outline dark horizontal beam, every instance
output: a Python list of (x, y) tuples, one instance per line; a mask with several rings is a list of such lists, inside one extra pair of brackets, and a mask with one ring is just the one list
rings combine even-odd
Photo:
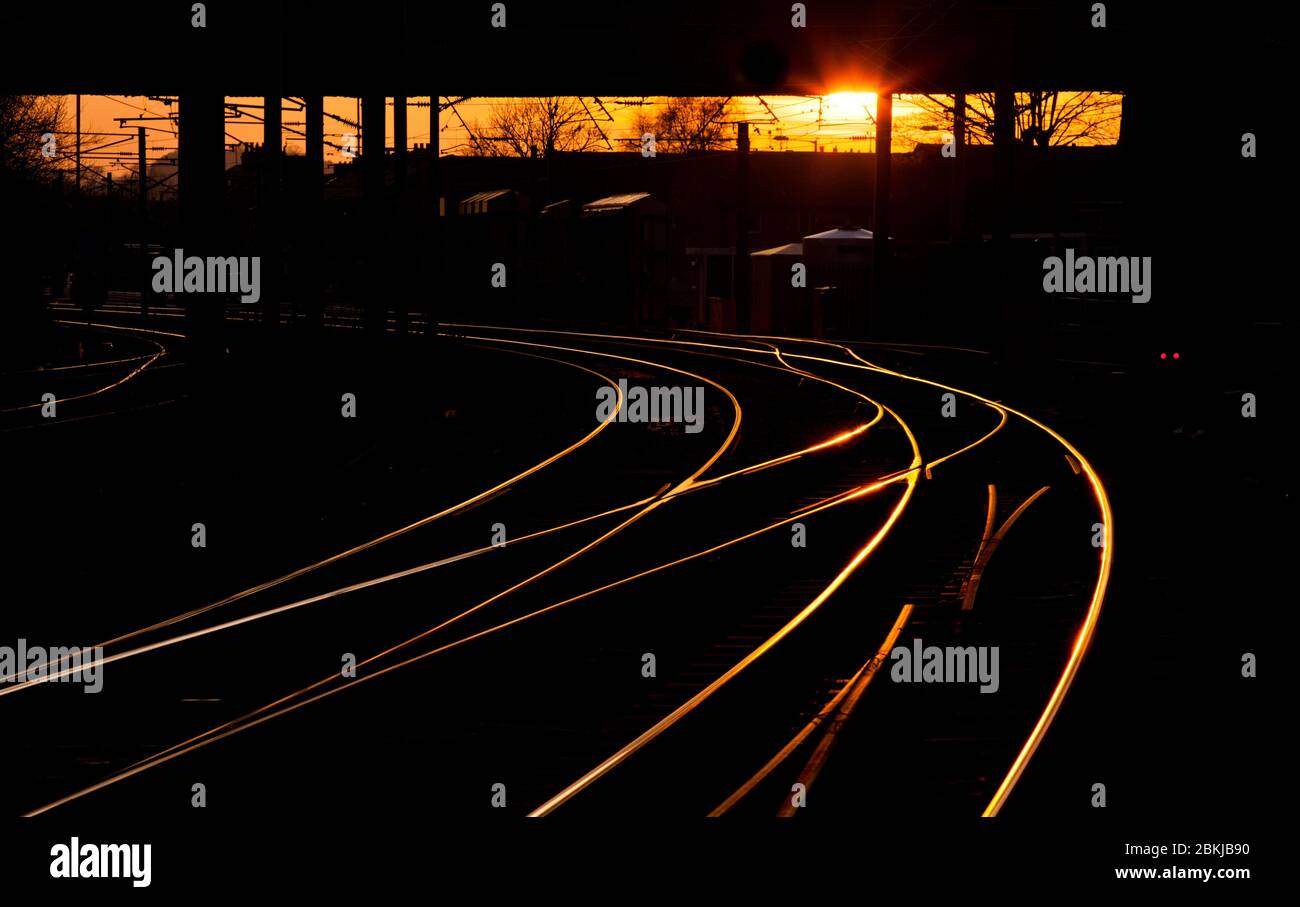
[(207, 27), (191, 27), (191, 4), (146, 0), (127, 8), (75, 3), (30, 4), (4, 15), (10, 41), (0, 61), (0, 89), (6, 92), (156, 94), (219, 90), (228, 95), (257, 95), (275, 78), (289, 95), (427, 94), (432, 83), (447, 94), (484, 95), (555, 94), (672, 95), (783, 93), (807, 94), (888, 85), (897, 91), (990, 91), (1001, 84), (1062, 89), (1122, 90), (1173, 72), (1201, 80), (1194, 67), (1233, 40), (1231, 16), (1170, 16), (1155, 3), (1109, 2), (1107, 28), (1091, 26), (1091, 3), (1020, 0), (1016, 2), (809, 0), (807, 28), (792, 28), (790, 0), (534, 2), (506, 0), (506, 28), (493, 28), (491, 2), (434, 3), (375, 0), (339, 7), (296, 0), (223, 0), (207, 3)]

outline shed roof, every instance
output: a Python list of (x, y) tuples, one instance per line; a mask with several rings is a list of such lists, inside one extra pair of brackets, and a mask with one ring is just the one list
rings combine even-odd
[(614, 195), (595, 200), (583, 205), (583, 212), (600, 212), (620, 210), (640, 203), (650, 198), (650, 193), (645, 192)]
[(794, 242), (763, 250), (756, 251), (751, 253), (751, 257), (773, 257), (780, 256), (799, 257), (803, 255), (803, 244), (800, 242)]
[(804, 237), (805, 240), (853, 240), (870, 241), (874, 239), (874, 233), (866, 229), (851, 227), (840, 227)]
[(464, 199), (459, 204), (460, 213), (487, 213), (494, 210), (499, 211), (511, 198), (514, 194), (514, 190), (508, 189), (500, 189), (480, 192)]

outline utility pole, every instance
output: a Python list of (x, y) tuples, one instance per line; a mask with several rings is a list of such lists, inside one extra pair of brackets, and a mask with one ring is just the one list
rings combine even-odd
[[(428, 151), (429, 159), (428, 183), (429, 195), (428, 210), (432, 219), (432, 228), (430, 232), (431, 246), (433, 253), (434, 272), (437, 273), (442, 253), (441, 242), (441, 196), (439, 180), (439, 161), (440, 121), (439, 96), (433, 94), (430, 98), (430, 121)], [(425, 334), (436, 344), (438, 340), (438, 321), (439, 307), (430, 294), (427, 298), (426, 323)]]
[(148, 294), (150, 290), (150, 280), (147, 269), (148, 258), (146, 246), (148, 233), (147, 224), (147, 171), (146, 148), (146, 128), (140, 125), (137, 129), (138, 208), (140, 256), (139, 263), (141, 282), (141, 299), (140, 308), (142, 317), (148, 314)]
[(80, 200), (81, 190), (81, 94), (76, 94), (76, 127), (75, 150), (75, 193), (78, 200)]
[(953, 244), (960, 243), (964, 239), (965, 227), (965, 174), (966, 142), (966, 93), (956, 93), (954, 97), (953, 138), (954, 158), (951, 163), (950, 204), (949, 209), (950, 231), (950, 239)]
[(147, 166), (146, 153), (146, 127), (137, 127), (138, 203), (141, 220), (142, 232), (147, 211), (147, 191), (146, 170)]
[(874, 314), (888, 298), (889, 260), (890, 202), (892, 169), (892, 90), (886, 89), (877, 93), (876, 116), (877, 125), (875, 190), (873, 220), (873, 263), (871, 279), (871, 298), (867, 311), (867, 331), (875, 330), (875, 320)]

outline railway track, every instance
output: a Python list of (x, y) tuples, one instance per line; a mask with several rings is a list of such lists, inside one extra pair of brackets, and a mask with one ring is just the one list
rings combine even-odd
[[(379, 574), (383, 551), (400, 550), (423, 521), (234, 595), (111, 639), (123, 671), (187, 647), (213, 647), (228, 634), (265, 633), (302, 647), (301, 631), (268, 628), (311, 619), (321, 603), (367, 613), (397, 599), (397, 582), (437, 589), (443, 572), (466, 603), (472, 589), (497, 590), (371, 656), (355, 680), (330, 675), (128, 762), (118, 772), (34, 809), (94, 809), (196, 760), (219, 772), (223, 757), (280, 739), (276, 725), (375, 726), (374, 703), (393, 716), (410, 712), (411, 686), (456, 684), (457, 673), (481, 679), (463, 703), (445, 704), (437, 729), (402, 747), (407, 755), (376, 753), (368, 770), (380, 775), (385, 758), (398, 768), (435, 738), (447, 776), (489, 768), (512, 777), (513, 804), (535, 814), (640, 811), (705, 815), (784, 748), (787, 756), (741, 800), (737, 813), (769, 814), (787, 806), (775, 794), (818, 752), (818, 800), (850, 809), (871, 786), (843, 768), (850, 759), (874, 763), (866, 777), (893, 777), (901, 768), (855, 730), (899, 715), (897, 702), (924, 703), (924, 717), (896, 721), (900, 740), (961, 742), (923, 764), (934, 775), (962, 779), (932, 797), (939, 809), (997, 811), (1008, 796), (1078, 669), (1105, 585), (1108, 551), (1090, 589), (1088, 556), (1071, 588), (1035, 586), (1037, 569), (1021, 588), (996, 579), (1017, 572), (1024, 529), (1009, 527), (986, 559), (990, 521), (1004, 525), (1027, 490), (1049, 479), (1086, 514), (1086, 484), (1101, 489), (1082, 456), (1044, 425), (990, 400), (876, 364), (848, 347), (779, 338), (622, 336), (456, 325), (449, 328), (459, 344), (550, 358), (612, 382), (620, 369), (689, 377), (712, 385), (714, 427), (701, 437), (716, 445), (692, 472), (621, 497), (604, 458), (588, 455), (573, 472), (588, 481), (567, 521), (543, 516), (560, 493), (550, 489), (529, 506), (524, 488), (544, 484), (549, 475), (533, 469), (436, 514), (448, 529), (421, 540), (447, 546), (438, 559)], [(969, 703), (951, 695), (918, 700), (877, 676), (868, 690), (846, 693), (890, 636), (904, 642), (910, 632), (932, 639), (1012, 638), (1013, 669), (1025, 678), (1011, 704), (963, 725)], [(449, 544), (466, 536), (451, 528), (471, 510), (484, 521), (498, 512), (530, 542), (503, 548)], [(988, 616), (1009, 599), (1057, 596), (1059, 613), (1020, 609), (1016, 621)], [(788, 746), (832, 702), (854, 705), (837, 719), (833, 749), (822, 730)], [(973, 403), (971, 417), (948, 425), (935, 404), (940, 387)], [(291, 589), (323, 567), (320, 592), (295, 600)], [(366, 561), (366, 576), (344, 584), (336, 567)], [(978, 564), (983, 587), (975, 607), (963, 607)], [(217, 623), (212, 609), (235, 603), (244, 613)], [(253, 781), (246, 797), (274, 796), (274, 785)], [(812, 539), (803, 549), (789, 542), (796, 522)], [(649, 462), (630, 471), (662, 479), (662, 467)], [(652, 678), (641, 671), (646, 653), (657, 661)], [(503, 672), (482, 682), (485, 663)], [(988, 485), (1004, 490), (988, 508)], [(528, 681), (549, 692), (520, 692)], [(484, 805), (466, 791), (463, 806)]]

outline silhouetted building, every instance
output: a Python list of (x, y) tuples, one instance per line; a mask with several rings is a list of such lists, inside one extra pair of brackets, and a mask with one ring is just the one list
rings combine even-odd
[(607, 311), (609, 319), (638, 325), (661, 324), (667, 320), (668, 253), (665, 205), (644, 191), (601, 198), (583, 205), (579, 220), (580, 254), (579, 267), (585, 278), (589, 312)]

